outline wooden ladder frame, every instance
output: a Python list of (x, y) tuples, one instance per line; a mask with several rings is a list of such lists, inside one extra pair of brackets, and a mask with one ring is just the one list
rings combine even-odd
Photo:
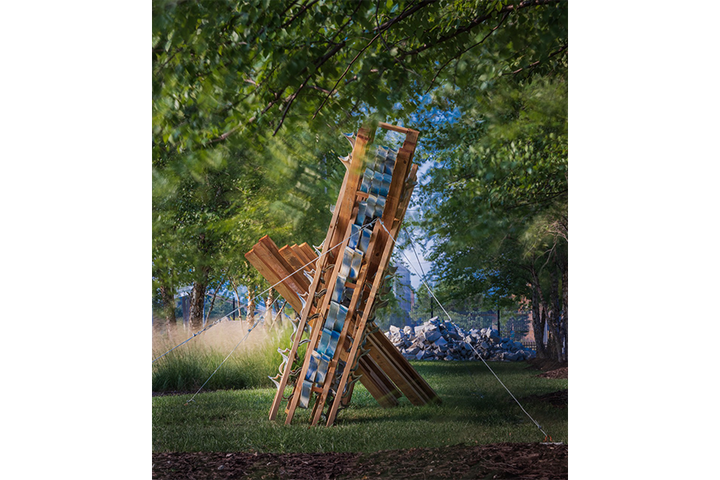
[[(334, 357), (329, 364), (324, 385), (312, 387), (311, 397), (315, 397), (311, 418), (311, 426), (319, 422), (327, 405), (326, 426), (332, 425), (339, 409), (349, 403), (355, 382), (349, 378), (355, 367), (360, 381), (384, 408), (396, 406), (403, 394), (414, 406), (441, 401), (436, 393), (373, 323), (376, 297), (382, 285), (395, 243), (388, 233), (396, 238), (405, 215), (416, 180), (417, 168), (412, 161), (418, 138), (418, 131), (381, 122), (377, 127), (405, 134), (405, 140), (398, 152), (382, 218), (376, 221), (355, 283), (353, 293)], [(320, 256), (315, 255), (307, 244), (288, 246), (279, 249), (266, 235), (244, 256), (277, 290), (300, 315), (298, 327), (269, 415), (271, 421), (277, 418), (304, 330), (309, 326), (310, 334), (306, 354), (286, 409), (286, 425), (291, 423), (300, 400), (300, 390), (310, 363), (310, 352), (317, 347), (323, 323), (327, 315), (334, 285), (342, 264), (343, 253), (348, 243), (359, 203), (369, 196), (359, 189), (368, 147), (374, 140), (375, 129), (364, 127), (358, 131), (349, 163)], [(341, 360), (345, 366), (334, 396), (330, 389)], [(311, 280), (300, 270), (303, 265)]]

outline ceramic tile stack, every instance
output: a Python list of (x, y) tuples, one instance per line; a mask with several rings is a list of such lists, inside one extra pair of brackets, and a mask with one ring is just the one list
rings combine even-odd
[(385, 335), (402, 354), (405, 358), (413, 360), (480, 360), (480, 355), (484, 360), (497, 361), (520, 361), (533, 359), (536, 355), (532, 349), (524, 347), (520, 342), (515, 342), (508, 338), (501, 338), (496, 330), (491, 328), (473, 329), (467, 331), (450, 322), (443, 322), (436, 317), (416, 327), (406, 326), (402, 329), (393, 325)]

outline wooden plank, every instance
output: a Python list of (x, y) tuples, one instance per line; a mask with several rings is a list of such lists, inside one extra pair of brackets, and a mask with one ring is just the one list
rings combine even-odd
[[(335, 207), (333, 214), (323, 245), (322, 250), (315, 267), (316, 271), (308, 291), (307, 302), (301, 312), (301, 317), (298, 326), (300, 334), (296, 335), (289, 355), (289, 359), (282, 377), (271, 408), (269, 416), (270, 420), (274, 420), (276, 418), (289, 377), (292, 364), (295, 358), (302, 331), (305, 327), (312, 307), (315, 294), (318, 288), (320, 278), (323, 270), (328, 263), (328, 254), (330, 251), (331, 243), (336, 233), (339, 214), (341, 209)], [(339, 198), (343, 197), (345, 191), (349, 190), (353, 191), (357, 189), (348, 186), (356, 173), (355, 169), (349, 168), (346, 172), (340, 190)], [(364, 151), (364, 142), (359, 138), (355, 141), (355, 146)], [(288, 404), (288, 414), (290, 419), (298, 402), (296, 402), (292, 410)], [(293, 395), (293, 399), (299, 399), (299, 390)], [(352, 183), (357, 184), (356, 178)]]
[(391, 356), (376, 342), (376, 338), (371, 334), (367, 340), (374, 348), (369, 354), (383, 371), (397, 386), (400, 390), (410, 401), (414, 405), (425, 405), (430, 399), (407, 374), (395, 360), (395, 358)]
[[(254, 248), (244, 255), (251, 265), (272, 285), (277, 283), (285, 276), (282, 272), (278, 272), (264, 262), (262, 258), (258, 255), (257, 250)], [(302, 310), (302, 304), (300, 298), (295, 294), (295, 290), (290, 286), (290, 282), (285, 282), (277, 284), (275, 288), (290, 304), (297, 311)]]
[[(298, 245), (298, 250), (304, 254), (307, 259), (307, 261), (313, 260), (317, 258), (317, 255), (313, 249), (306, 243), (301, 243), (303, 244)], [(315, 262), (309, 266), (312, 268), (313, 270), (315, 267)]]
[[(362, 336), (374, 303), (376, 294), (383, 280), (384, 271), (389, 261), (389, 257), (394, 245), (388, 238), (387, 232), (376, 225), (374, 227), (367, 252), (367, 256), (361, 268), (361, 275), (357, 283), (364, 286), (366, 278), (373, 278), (372, 286), (368, 297), (365, 301), (365, 307), (362, 316), (353, 336), (356, 340), (353, 344), (348, 359), (347, 365), (353, 365), (356, 360), (360, 343), (359, 340)], [(409, 155), (398, 155), (393, 176), (387, 198), (383, 217), (394, 218), (401, 194), (403, 189), (409, 161)], [(341, 401), (343, 389), (347, 383), (350, 367), (344, 371), (338, 386), (337, 394), (328, 413), (327, 423), (328, 427), (333, 423)], [(359, 295), (363, 289), (356, 289), (354, 295)], [(380, 253), (379, 249), (383, 249), (379, 261), (375, 259)], [(415, 392), (407, 388), (408, 393), (415, 396)], [(374, 273), (372, 267), (376, 267)]]
[[(373, 395), (380, 404), (384, 406), (383, 397), (387, 391), (395, 388), (393, 384), (388, 380), (381, 384), (374, 384), (383, 380), (381, 375), (368, 375), (361, 378), (360, 381), (371, 393), (376, 392), (380, 392)], [(290, 274), (290, 271), (284, 271), (278, 272), (271, 269), (261, 261), (259, 261), (257, 256), (249, 252), (249, 256), (253, 261), (251, 262), (266, 279), (269, 283), (273, 284)], [(298, 313), (302, 308), (297, 294), (305, 295), (308, 290), (289, 292), (285, 291), (286, 286), (277, 291), (293, 305), (293, 302), (300, 305), (296, 305), (292, 308), (297, 308)], [(316, 260), (317, 256), (312, 251), (310, 253), (315, 257), (310, 260)], [(316, 321), (310, 324), (314, 327), (313, 323), (320, 323)], [(281, 248), (279, 252), (284, 251)], [(271, 273), (268, 274), (268, 268)]]
[(303, 273), (305, 263), (301, 259), (297, 257), (291, 247), (287, 245), (279, 249), (278, 253), (290, 266), (292, 270), (297, 272), (296, 275), (298, 275), (302, 278), (301, 282), (298, 278), (298, 283), (301, 283), (305, 285), (304, 291), (307, 292), (307, 287), (308, 289), (310, 283)]
[[(360, 129), (353, 148), (351, 166), (346, 172), (339, 198), (340, 199), (333, 212), (333, 217), (323, 247), (323, 254), (329, 253), (332, 248), (336, 251), (334, 258), (341, 259), (351, 231), (351, 216), (354, 209), (353, 196), (359, 185), (367, 140), (366, 130)], [(290, 425), (300, 399), (300, 390), (302, 380), (295, 387), (295, 393), (290, 402), (285, 424)], [(331, 274), (325, 280), (325, 284), (329, 290), (333, 285), (341, 267), (341, 261), (336, 261)], [(312, 332), (307, 352), (315, 350), (320, 334), (321, 328), (315, 328)], [(329, 260), (326, 254), (317, 265), (313, 284), (316, 285), (324, 267)], [(331, 295), (323, 295), (322, 306), (318, 309), (322, 318), (326, 315)], [(305, 355), (299, 378), (305, 378), (311, 355)], [(308, 303), (314, 298), (315, 290), (309, 292)], [(339, 250), (335, 247), (340, 244)]]
[(378, 394), (373, 396), (383, 408), (386, 408), (399, 405), (397, 401), (402, 397), (402, 394), (390, 380), (383, 371), (372, 358), (368, 354), (360, 359), (358, 370), (370, 377), (373, 378), (373, 382), (368, 382), (378, 387)]
[[(409, 153), (402, 156), (398, 155), (383, 215), (389, 218), (394, 218), (402, 191), (409, 161)], [(374, 256), (379, 256), (379, 252), (388, 241), (387, 236), (378, 226), (374, 225), (369, 245), (357, 281), (357, 285), (364, 285), (369, 273), (373, 275)], [(315, 425), (321, 416), (325, 401), (329, 393), (330, 383), (323, 387), (323, 392), (315, 405), (311, 425)], [(352, 318), (356, 309), (363, 300), (363, 288), (355, 288), (348, 312), (348, 318)], [(356, 185), (355, 190), (348, 190), (345, 198), (340, 199), (338, 203), (345, 205), (351, 202), (356, 205), (358, 196)], [(344, 372), (337, 387), (336, 398), (332, 404), (336, 404), (342, 396), (348, 377)], [(361, 319), (361, 327), (357, 328), (353, 336), (354, 340), (352, 349), (356, 349), (358, 343), (364, 332), (364, 325)], [(365, 301), (365, 305), (363, 318), (367, 320), (367, 316), (372, 307), (374, 297), (371, 289), (371, 296)], [(333, 378), (337, 361), (332, 361), (327, 374), (328, 378)], [(350, 322), (346, 323), (341, 334), (341, 343), (347, 334)], [(348, 372), (355, 360), (351, 354), (346, 364)], [(376, 275), (382, 277), (383, 269), (376, 271)], [(338, 257), (338, 264), (342, 258)], [(414, 391), (409, 393), (414, 396)]]
[(351, 214), (355, 205), (355, 201), (354, 194), (359, 188), (361, 178), (364, 171), (364, 159), (369, 138), (369, 130), (363, 126), (358, 132), (352, 153), (352, 161), (351, 166), (346, 173), (346, 182), (345, 182), (334, 211), (334, 215), (338, 214), (331, 226), (335, 228), (333, 236), (331, 240), (333, 246), (340, 242), (349, 222), (351, 221)]
[[(318, 323), (318, 328), (312, 329), (310, 340), (307, 347), (307, 350), (299, 376), (299, 381), (295, 388), (295, 392), (288, 408), (288, 413), (286, 419), (286, 425), (290, 424), (300, 400), (300, 389), (302, 384), (302, 380), (306, 376), (311, 357), (310, 352), (316, 349), (322, 329), (319, 327), (322, 323)], [(322, 305), (317, 309), (320, 314), (319, 320), (323, 320), (327, 315), (331, 297), (332, 295), (326, 292), (322, 298)], [(334, 285), (336, 279), (342, 266), (342, 261), (337, 261), (334, 267), (331, 275), (328, 281), (326, 281), (326, 285)], [(349, 241), (349, 237), (351, 230), (351, 225), (347, 224), (346, 234), (339, 248), (342, 252)], [(344, 339), (341, 335), (338, 345), (342, 345)], [(337, 348), (335, 353), (337, 357), (341, 348)], [(328, 378), (332, 378), (330, 369), (328, 369)], [(327, 386), (331, 383), (327, 381)]]
[[(439, 402), (440, 400), (436, 393), (382, 333), (376, 331), (372, 336), (374, 347), (370, 354), (389, 368), (384, 372), (399, 386), (403, 384), (409, 387), (415, 392), (420, 392), (420, 396), (430, 401)], [(401, 196), (402, 200), (398, 206), (398, 216), (394, 219), (390, 234), (396, 239), (403, 219), (410, 201), (411, 193), (415, 186), (411, 184), (416, 178), (418, 165), (412, 165), (407, 176), (410, 185), (406, 186)]]
[[(383, 218), (387, 221), (391, 219), (390, 225), (398, 212), (402, 218), (409, 202), (409, 195), (406, 195), (401, 205), (400, 200), (405, 190), (405, 179), (414, 149), (414, 145), (409, 149), (400, 151), (396, 161), (395, 170), (387, 198)], [(385, 364), (384, 373), (400, 387), (413, 404), (424, 404), (429, 398), (406, 373), (398, 368), (398, 362), (394, 362), (381, 351), (373, 351), (369, 354)], [(381, 284), (386, 265), (382, 266), (382, 261), (378, 262), (371, 252), (378, 256), (374, 248), (368, 248), (370, 274), (375, 276), (374, 285)], [(388, 237), (384, 229), (378, 232), (379, 242), (384, 244), (392, 251), (394, 244)], [(371, 294), (367, 301), (363, 318), (367, 318), (373, 308), (374, 296), (371, 289)], [(328, 417), (328, 425), (331, 425), (337, 412), (338, 399), (336, 397)], [(337, 391), (342, 392), (346, 381), (346, 377), (344, 374)], [(360, 338), (364, 329), (363, 324), (356, 331), (354, 338)], [(409, 169), (410, 173), (409, 178), (417, 170), (415, 165)], [(398, 207), (402, 207), (400, 212), (396, 211)], [(350, 359), (354, 358), (351, 351)], [(375, 230), (372, 236), (375, 237)]]
[[(298, 331), (294, 338), (293, 344), (290, 352), (288, 356), (288, 361), (284, 371), (269, 414), (269, 419), (274, 420), (277, 416), (278, 411), (283, 398), (284, 392), (288, 382), (293, 363), (296, 357), (299, 344), (310, 314), (313, 310), (313, 299), (319, 283), (320, 275), (320, 270), (318, 269), (308, 290), (307, 300), (301, 309), (295, 310), (300, 312), (300, 320), (298, 323)], [(323, 260), (322, 254), (327, 253), (324, 247), (320, 260)], [(296, 391), (294, 396), (298, 396), (300, 393)]]
[[(305, 265), (304, 270), (311, 273), (314, 269), (315, 262), (318, 256), (310, 249), (311, 256), (308, 256), (308, 252), (304, 249), (297, 245), (293, 245), (291, 248), (294, 255)], [(306, 242), (304, 245), (307, 246)]]
[(406, 140), (409, 135), (412, 139), (412, 133), (416, 134), (413, 141), (416, 141), (418, 132), (419, 131), (408, 128), (399, 126), (392, 125), (384, 122), (379, 122), (378, 127), (388, 130), (395, 131), (401, 133), (406, 134)]
[[(342, 345), (347, 337), (350, 327), (355, 323), (353, 321), (357, 308), (361, 303), (363, 299), (363, 288), (359, 286), (364, 285), (367, 274), (367, 263), (363, 261), (361, 266), (348, 310), (345, 323), (341, 332), (338, 344)], [(328, 382), (324, 385), (323, 392), (317, 402), (321, 408), (315, 410), (311, 421), (311, 425), (315, 425), (319, 420), (325, 402), (329, 393), (331, 382)], [(336, 351), (336, 355), (329, 365), (327, 376), (329, 378), (334, 378), (336, 368), (340, 359), (340, 352)], [(373, 228), (368, 248), (366, 254), (373, 251), (377, 236), (378, 229)], [(342, 378), (346, 378), (345, 382), (341, 381), (337, 387), (336, 396), (341, 397), (347, 381), (347, 377), (343, 376)], [(345, 371), (349, 371), (354, 364), (352, 357), (347, 356)], [(362, 331), (353, 335), (353, 346), (359, 344)], [(352, 211), (356, 212), (357, 208)], [(349, 228), (348, 235), (351, 230)], [(342, 264), (339, 260), (338, 264)]]
[[(307, 291), (310, 283), (301, 271), (296, 271), (298, 268), (293, 268), (291, 264), (286, 261), (273, 241), (266, 235), (260, 239), (259, 245), (268, 255), (267, 263), (273, 267), (275, 271), (284, 271), (289, 272), (289, 276), (288, 280), (293, 280), (290, 284), (291, 288), (298, 292), (303, 291)], [(262, 256), (260, 251), (258, 254)]]
[(419, 373), (412, 366), (383, 333), (379, 331), (369, 335), (368, 342), (374, 346), (370, 354), (371, 355), (376, 351), (382, 353), (388, 360), (392, 362), (405, 381), (412, 384), (414, 389), (421, 391), (424, 397), (426, 397), (427, 401), (440, 403), (440, 399), (436, 393)]

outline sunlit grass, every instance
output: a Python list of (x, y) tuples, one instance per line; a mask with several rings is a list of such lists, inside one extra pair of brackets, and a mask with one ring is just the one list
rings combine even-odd
[[(274, 397), (275, 388), (266, 388), (200, 393), (190, 405), (184, 405), (191, 395), (153, 397), (153, 451), (233, 451), (284, 452), (368, 452), (391, 449), (505, 442), (539, 442), (544, 436), (481, 362), (413, 362), (414, 366), (442, 398), (442, 404), (416, 407), (403, 398), (399, 407), (383, 410), (361, 384), (356, 387), (351, 406), (340, 412), (334, 426), (308, 428), (309, 410), (298, 410), (291, 426), (285, 426), (283, 408), (276, 422), (268, 420), (268, 413)], [(558, 408), (539, 400), (523, 400), (524, 397), (567, 389), (569, 380), (537, 378), (538, 371), (528, 369), (527, 364), (494, 362), (490, 365), (532, 416), (555, 441), (567, 442), (567, 408)]]

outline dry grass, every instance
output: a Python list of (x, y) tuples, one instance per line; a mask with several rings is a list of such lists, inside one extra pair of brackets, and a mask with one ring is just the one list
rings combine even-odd
[[(267, 377), (274, 375), (282, 359), (277, 350), (278, 346), (287, 347), (292, 330), (287, 321), (283, 328), (266, 329), (261, 323), (248, 334), (249, 325), (241, 321), (222, 321), (156, 361), (153, 365), (152, 383), (154, 392), (181, 391), (189, 391), (199, 388), (210, 376), (227, 355), (240, 343), (237, 348), (204, 388), (208, 390), (223, 389), (235, 389), (265, 387), (273, 385)], [(153, 333), (153, 360), (180, 343), (192, 336), (192, 331), (180, 325), (165, 329), (156, 329)]]

